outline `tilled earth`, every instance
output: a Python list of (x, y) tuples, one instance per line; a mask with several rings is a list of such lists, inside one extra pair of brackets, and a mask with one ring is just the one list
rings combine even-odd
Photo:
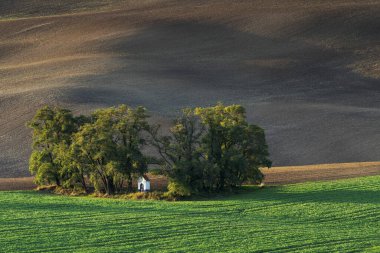
[(238, 103), (246, 107), (249, 120), (265, 128), (272, 158), (276, 166), (345, 162), (375, 161), (380, 159), (380, 84), (380, 1), (370, 0), (361, 1), (333, 0), (310, 1), (292, 0), (276, 1), (272, 0), (206, 1), (145, 0), (139, 1), (85, 1), (81, 0), (49, 1), (3, 0), (0, 4), (0, 177), (29, 177), (27, 168), (31, 142), (30, 131), (24, 126), (38, 108), (46, 104), (69, 107), (76, 112), (87, 113), (97, 108), (123, 103), (146, 106), (154, 116), (170, 121), (182, 107), (207, 106), (222, 100), (225, 104)]

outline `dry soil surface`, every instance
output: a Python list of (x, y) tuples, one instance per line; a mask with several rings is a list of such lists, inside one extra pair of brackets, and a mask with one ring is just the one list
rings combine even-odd
[(65, 106), (77, 112), (87, 113), (97, 108), (123, 103), (146, 106), (154, 115), (168, 120), (175, 116), (182, 107), (207, 106), (222, 100), (225, 104), (238, 103), (246, 107), (249, 120), (265, 128), (272, 158), (275, 166), (362, 161), (377, 161), (380, 157), (380, 84), (380, 1), (370, 0), (282, 0), (206, 0), (187, 1), (165, 0), (98, 0), (94, 1), (76, 0), (53, 1), (1, 0), (0, 5), (0, 177), (20, 177), (28, 175), (27, 163), (30, 152), (31, 136), (25, 125), (39, 107), (46, 104)]

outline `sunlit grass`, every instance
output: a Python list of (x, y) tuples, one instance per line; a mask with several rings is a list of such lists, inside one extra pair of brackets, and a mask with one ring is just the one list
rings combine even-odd
[(380, 246), (380, 176), (326, 182), (298, 184), (280, 187), (270, 187), (262, 189), (252, 189), (246, 193), (235, 195), (217, 197), (211, 200), (174, 202), (156, 201), (129, 201), (114, 199), (98, 199), (86, 197), (69, 197), (52, 195), (35, 192), (0, 192), (0, 239), (1, 251), (10, 252), (73, 252), (134, 252), (138, 251), (155, 252), (289, 252), (349, 252), (360, 251), (377, 252)]

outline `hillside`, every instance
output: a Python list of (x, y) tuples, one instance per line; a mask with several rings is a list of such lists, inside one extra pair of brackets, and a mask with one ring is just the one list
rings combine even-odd
[(84, 197), (67, 197), (28, 191), (0, 192), (0, 243), (4, 252), (191, 252), (379, 252), (380, 246), (380, 203), (378, 197), (380, 193), (380, 176), (328, 182), (310, 183), (258, 189), (248, 188), (247, 192), (228, 196), (219, 196), (210, 200), (172, 202), (160, 201), (128, 201), (120, 199), (100, 199)]
[(27, 161), (30, 150), (30, 133), (24, 124), (41, 105), (48, 104), (67, 106), (77, 112), (88, 112), (96, 108), (123, 103), (146, 106), (154, 116), (164, 122), (169, 120), (181, 107), (213, 104), (218, 101), (243, 104), (247, 109), (250, 120), (265, 127), (274, 165), (291, 165), (380, 160), (380, 133), (378, 129), (380, 118), (380, 1), (366, 1), (323, 0), (315, 1), (287, 0), (279, 2), (274, 0), (218, 1), (177, 1), (173, 0), (119, 1), (113, 0), (81, 1), (4, 0), (0, 5), (0, 177), (28, 176)]

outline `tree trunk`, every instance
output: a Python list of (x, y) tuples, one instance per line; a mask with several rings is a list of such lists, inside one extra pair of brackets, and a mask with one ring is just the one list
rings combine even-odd
[(128, 192), (132, 192), (133, 191), (132, 178), (131, 174), (128, 175), (127, 183), (128, 185), (127, 186), (127, 190)]
[(89, 193), (89, 191), (86, 184), (85, 179), (83, 175), (81, 175), (81, 180), (82, 186), (86, 193)]
[(223, 167), (220, 172), (220, 181), (219, 190), (222, 191), (224, 190), (225, 181), (225, 177), (223, 169)]
[(118, 189), (119, 193), (123, 188), (124, 182), (124, 180), (121, 180), (119, 186), (118, 185)]
[(106, 181), (106, 193), (109, 195), (113, 195), (115, 192), (113, 181), (113, 179), (111, 178), (107, 178)]
[(60, 181), (58, 176), (55, 176), (56, 185), (59, 186), (61, 186)]

